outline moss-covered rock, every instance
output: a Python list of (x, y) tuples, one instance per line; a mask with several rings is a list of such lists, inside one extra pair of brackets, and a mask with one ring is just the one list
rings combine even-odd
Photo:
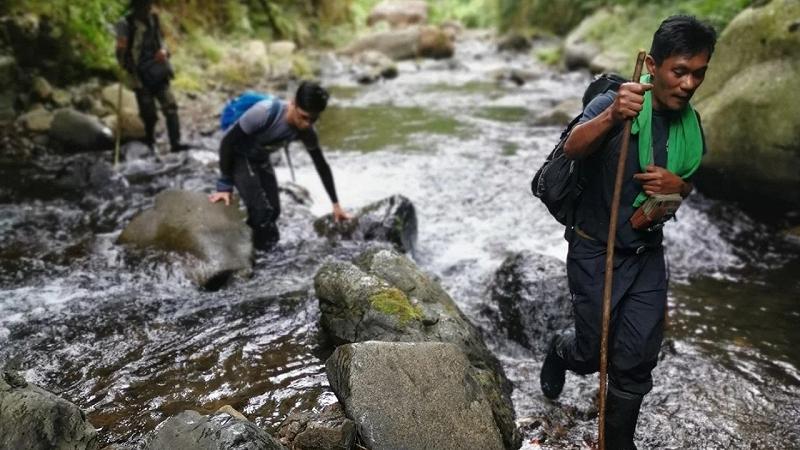
[(479, 379), (487, 398), (497, 400), (492, 402), (495, 419), (507, 448), (516, 448), (520, 442), (513, 420), (514, 414), (510, 398), (512, 387), (496, 357), (488, 350), (477, 328), (471, 324), (444, 290), (407, 258), (391, 250), (374, 249), (363, 253), (353, 263), (333, 261), (325, 264), (315, 275), (315, 290), (320, 302), (322, 328), (337, 341), (343, 343), (373, 340), (400, 342), (445, 342), (454, 344), (464, 351), (474, 369), (486, 371)]
[(747, 9), (734, 19), (721, 35), (705, 81), (698, 91), (695, 104), (701, 113), (709, 151), (704, 160), (696, 181), (703, 193), (718, 197), (739, 199), (760, 208), (767, 202), (773, 209), (783, 205), (800, 208), (800, 107), (796, 100), (800, 87), (800, 32), (796, 23), (800, 14), (800, 3), (790, 0), (776, 0), (765, 6)]

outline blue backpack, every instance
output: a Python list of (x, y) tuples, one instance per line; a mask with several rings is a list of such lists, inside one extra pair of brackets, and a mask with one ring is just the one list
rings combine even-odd
[[(258, 102), (274, 98), (270, 94), (253, 91), (246, 91), (234, 99), (228, 101), (221, 112), (220, 123), (220, 128), (224, 131), (230, 127), (249, 109)], [(278, 102), (273, 102), (273, 106), (270, 111), (270, 120), (274, 117), (278, 106)]]

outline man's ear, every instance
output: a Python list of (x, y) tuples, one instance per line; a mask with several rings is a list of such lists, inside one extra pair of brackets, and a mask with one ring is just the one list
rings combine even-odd
[(649, 54), (645, 57), (645, 62), (648, 73), (652, 76), (654, 76), (656, 71), (656, 63), (653, 57)]

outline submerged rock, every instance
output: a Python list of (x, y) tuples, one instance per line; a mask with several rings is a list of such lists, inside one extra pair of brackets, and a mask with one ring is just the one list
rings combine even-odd
[(495, 274), (489, 289), (492, 306), (499, 308), (499, 327), (506, 332), (508, 337), (529, 349), (544, 352), (550, 339), (555, 332), (569, 328), (573, 324), (572, 309), (566, 275), (565, 264), (556, 258), (528, 252), (520, 252), (507, 257)]
[(232, 200), (230, 207), (220, 203), (211, 204), (204, 193), (169, 190), (160, 193), (156, 198), (154, 208), (139, 213), (123, 231), (119, 237), (118, 243), (146, 247), (192, 255), (196, 260), (187, 262), (186, 269), (190, 277), (199, 285), (208, 289), (216, 289), (223, 285), (232, 275), (249, 276), (252, 271), (253, 248), (250, 228), (244, 222), (244, 215), (239, 209), (237, 200)]
[(446, 292), (407, 258), (391, 250), (375, 249), (361, 254), (354, 264), (345, 262), (327, 262), (317, 273), (314, 280), (316, 294), (320, 301), (321, 325), (336, 341), (347, 343), (375, 340), (399, 342), (445, 342), (455, 344), (464, 352), (475, 370), (475, 376), (492, 406), (495, 419), (507, 448), (516, 448), (520, 442), (514, 423), (514, 411), (510, 396), (512, 387), (496, 357), (488, 350), (477, 328), (469, 322)]
[(218, 412), (210, 416), (204, 416), (195, 411), (185, 411), (159, 424), (155, 435), (146, 447), (146, 450), (215, 450), (219, 449), (232, 450), (288, 450), (268, 434), (253, 423), (225, 412)]
[(554, 106), (551, 110), (544, 112), (536, 117), (534, 120), (534, 125), (545, 126), (565, 126), (583, 110), (582, 101), (578, 98), (567, 99)]
[(320, 413), (308, 412), (295, 412), (289, 415), (281, 425), (278, 433), (281, 443), (295, 450), (329, 450), (348, 449), (352, 448), (356, 437), (355, 423), (346, 417), (345, 413), (338, 402), (324, 407)]
[(325, 215), (314, 222), (314, 228), (318, 235), (331, 239), (341, 238), (347, 240), (381, 241), (390, 242), (400, 251), (414, 253), (417, 239), (417, 220), (414, 206), (409, 199), (400, 195), (395, 195), (368, 205), (356, 212), (352, 220), (340, 223), (335, 223), (332, 214)]
[(97, 449), (99, 445), (97, 432), (87, 420), (83, 411), (77, 406), (37, 386), (28, 383), (21, 377), (15, 373), (3, 371), (0, 375), (0, 448), (19, 450), (48, 450), (53, 449), (74, 450)]
[(354, 418), (360, 431), (361, 442), (371, 450), (392, 449), (461, 449), (472, 448), (486, 450), (504, 448), (502, 437), (493, 419), (491, 405), (485, 395), (473, 368), (459, 347), (446, 343), (394, 343), (373, 341), (340, 346), (325, 363), (330, 384), (349, 416)]

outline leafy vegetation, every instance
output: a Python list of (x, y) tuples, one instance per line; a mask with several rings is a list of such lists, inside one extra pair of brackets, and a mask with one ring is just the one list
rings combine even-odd
[[(176, 82), (186, 88), (201, 89), (204, 69), (219, 63), (237, 43), (251, 39), (274, 40), (288, 39), (300, 46), (341, 46), (366, 27), (366, 19), (370, 10), (382, 0), (161, 0), (157, 2), (161, 11), (163, 27), (177, 64), (185, 72)], [(662, 18), (675, 13), (688, 13), (709, 21), (720, 31), (737, 13), (750, 4), (752, 0), (429, 0), (429, 20), (433, 23), (455, 20), (468, 27), (496, 27), (502, 31), (542, 32), (563, 35), (574, 29), (585, 19), (602, 10), (607, 14), (586, 31), (588, 38), (600, 41), (603, 48), (614, 48), (624, 52), (649, 44), (649, 37)], [(128, 9), (129, 0), (7, 0), (0, 5), (0, 14), (18, 14), (31, 13), (47, 18), (56, 30), (62, 45), (59, 63), (81, 66), (90, 72), (111, 73), (115, 68), (113, 26)], [(560, 58), (559, 48), (539, 50), (537, 57), (552, 63)], [(304, 70), (309, 70), (304, 61), (295, 61), (295, 65)], [(228, 78), (243, 77), (231, 69)]]

